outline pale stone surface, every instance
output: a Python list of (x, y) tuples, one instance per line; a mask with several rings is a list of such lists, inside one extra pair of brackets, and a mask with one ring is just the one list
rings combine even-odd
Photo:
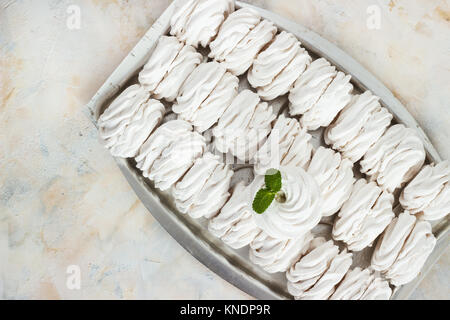
[[(98, 141), (97, 134), (81, 109), (171, 1), (167, 0), (110, 1), (94, 0), (31, 1), (0, 0), (0, 262), (0, 298), (67, 298), (140, 299), (144, 298), (245, 299), (249, 297), (204, 267), (176, 243), (148, 213), (130, 188), (112, 159)], [(450, 90), (450, 55), (447, 47), (450, 42), (449, 1), (377, 1), (381, 14), (381, 29), (369, 31), (366, 26), (367, 9), (374, 1), (255, 0), (251, 1), (305, 25), (337, 44), (368, 68), (392, 90), (422, 125), (443, 157), (450, 158)], [(449, 298), (449, 250), (415, 292), (414, 298)], [(81, 290), (69, 290), (66, 285), (68, 265), (78, 265), (81, 269)], [(80, 8), (82, 28), (71, 30), (67, 25), (72, 3)]]

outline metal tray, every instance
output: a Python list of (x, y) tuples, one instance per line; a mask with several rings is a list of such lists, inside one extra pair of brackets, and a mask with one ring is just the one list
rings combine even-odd
[[(248, 249), (233, 250), (209, 233), (204, 220), (195, 220), (186, 215), (180, 214), (174, 207), (169, 196), (155, 189), (150, 181), (141, 175), (133, 160), (115, 158), (116, 162), (132, 188), (145, 206), (166, 230), (174, 238), (191, 254), (211, 270), (246, 293), (258, 299), (284, 299), (291, 298), (285, 287), (284, 274), (270, 275), (251, 263), (248, 258)], [(279, 29), (288, 31), (296, 35), (306, 49), (313, 55), (326, 58), (340, 70), (352, 76), (352, 83), (357, 91), (370, 90), (379, 97), (382, 105), (391, 111), (396, 121), (416, 130), (423, 142), (427, 153), (427, 162), (440, 162), (441, 158), (419, 125), (406, 109), (383, 84), (346, 53), (319, 35), (296, 23), (292, 22), (273, 13), (236, 0), (236, 8), (250, 7), (257, 11), (262, 17), (275, 23)], [(99, 116), (123, 88), (138, 81), (136, 76), (151, 54), (160, 36), (169, 33), (170, 21), (176, 2), (181, 0), (174, 0), (102, 86), (87, 105), (85, 109), (86, 113), (95, 125)], [(433, 231), (438, 240), (435, 249), (427, 261), (421, 273), (413, 282), (396, 289), (392, 299), (407, 299), (448, 246), (450, 240), (448, 236), (449, 217), (433, 224)], [(354, 256), (360, 265), (368, 264), (372, 249), (370, 248)], [(330, 227), (325, 221), (313, 230), (317, 234), (330, 234)], [(320, 142), (321, 131), (312, 134)]]

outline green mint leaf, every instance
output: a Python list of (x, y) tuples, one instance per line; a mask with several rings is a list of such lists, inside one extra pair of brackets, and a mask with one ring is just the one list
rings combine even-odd
[(265, 175), (265, 182), (266, 188), (275, 193), (279, 192), (281, 190), (282, 184), (282, 180), (280, 171), (275, 169), (268, 169)]
[(274, 193), (269, 190), (265, 189), (260, 189), (256, 194), (252, 205), (253, 209), (256, 213), (261, 214), (268, 208), (274, 199), (275, 197), (275, 193)]

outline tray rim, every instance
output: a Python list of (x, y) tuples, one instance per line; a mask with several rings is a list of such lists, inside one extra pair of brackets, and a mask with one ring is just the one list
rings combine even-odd
[[(193, 234), (191, 230), (179, 220), (176, 214), (162, 204), (158, 196), (152, 192), (142, 177), (138, 176), (129, 168), (126, 159), (115, 158), (119, 168), (138, 197), (151, 214), (172, 237), (186, 250), (204, 265), (237, 288), (258, 299), (285, 299), (285, 297), (273, 291), (268, 287), (232, 264), (221, 255), (211, 249), (208, 243)], [(257, 11), (262, 18), (271, 20), (280, 29), (293, 33), (307, 50), (327, 59), (340, 70), (352, 76), (352, 82), (356, 83), (360, 88), (371, 91), (380, 98), (380, 103), (390, 111), (398, 122), (416, 130), (424, 144), (429, 162), (441, 162), (441, 158), (425, 133), (414, 118), (386, 86), (349, 55), (329, 41), (303, 26), (262, 8), (240, 1), (235, 1), (236, 9), (247, 7)], [(117, 93), (129, 79), (129, 75), (137, 72), (146, 61), (160, 36), (167, 33), (176, 3), (184, 0), (174, 0), (154, 23), (143, 37), (113, 72), (85, 107), (84, 111), (96, 127), (100, 105)], [(449, 228), (449, 218), (441, 222), (435, 234), (437, 238), (437, 244), (418, 277), (410, 283), (396, 289), (392, 299), (407, 299), (423, 279), (431, 268), (450, 245)]]

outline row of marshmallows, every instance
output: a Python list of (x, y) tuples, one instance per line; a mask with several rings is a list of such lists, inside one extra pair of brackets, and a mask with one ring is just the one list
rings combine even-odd
[(433, 249), (436, 242), (429, 223), (419, 219), (405, 211), (395, 218), (394, 218), (377, 242), (371, 261), (370, 267), (365, 269), (357, 268), (351, 269), (352, 261), (352, 254), (345, 249), (341, 251), (331, 240), (327, 242), (322, 238), (311, 239), (304, 245), (295, 261), (285, 274), (288, 280), (288, 291), (297, 299), (342, 299), (346, 300), (373, 299), (389, 299), (392, 293), (391, 289), (386, 279), (395, 286), (399, 286), (408, 283), (417, 276), (426, 260)]
[[(256, 145), (262, 143), (270, 130), (270, 123), (273, 119), (270, 106), (260, 102), (254, 95), (244, 93), (237, 97), (238, 77), (248, 71), (247, 78), (263, 100), (270, 100), (289, 92), (290, 116), (301, 115), (300, 122), (302, 128), (312, 130), (327, 126), (324, 136), (325, 142), (353, 163), (361, 160), (361, 172), (368, 176), (385, 190), (392, 193), (413, 178), (422, 167), (425, 157), (424, 146), (413, 130), (400, 125), (389, 126), (393, 116), (381, 106), (378, 98), (368, 91), (360, 95), (353, 95), (349, 76), (337, 71), (329, 62), (322, 58), (312, 61), (295, 36), (283, 31), (277, 35), (277, 28), (269, 21), (263, 19), (253, 10), (245, 8), (234, 11), (234, 2), (230, 0), (191, 0), (179, 3), (171, 20), (171, 33), (180, 40), (170, 39), (178, 49), (155, 50), (155, 59), (151, 59), (141, 74), (156, 74), (159, 78), (153, 83), (172, 83), (170, 87), (178, 92), (178, 98), (172, 110), (183, 119), (192, 123), (199, 132), (204, 132), (219, 121), (215, 129), (216, 147), (219, 151), (230, 152), (242, 160), (252, 160), (256, 150)], [(423, 176), (431, 175), (431, 171), (445, 181), (429, 187), (434, 190), (419, 190), (416, 186), (414, 196), (429, 202), (431, 197), (427, 192), (433, 195), (440, 208), (428, 210), (426, 217), (440, 218), (448, 213), (450, 205), (448, 179), (448, 164), (442, 164), (437, 169), (429, 168)], [(200, 45), (211, 48), (209, 56), (216, 62), (200, 64), (192, 73), (193, 65), (200, 63), (199, 55), (189, 63), (184, 63), (190, 67), (180, 68), (189, 72), (172, 71), (185, 59), (175, 58), (184, 50), (191, 52)], [(403, 207), (414, 212), (419, 210), (417, 203), (413, 204), (404, 198)], [(165, 67), (155, 70), (161, 63), (161, 56), (176, 60)], [(258, 134), (256, 139), (244, 138), (251, 135), (251, 129)], [(156, 98), (167, 97), (156, 90)], [(141, 84), (146, 85), (145, 76), (141, 76)], [(447, 168), (445, 172), (438, 172), (441, 166)], [(178, 81), (167, 81), (177, 76)], [(170, 96), (169, 101), (174, 99), (175, 94)]]
[[(303, 115), (301, 119), (302, 127), (312, 130), (329, 125), (340, 111), (350, 102), (353, 87), (350, 83), (350, 76), (338, 71), (324, 59), (313, 60), (294, 35), (284, 31), (277, 34), (277, 29), (272, 22), (262, 19), (254, 10), (247, 8), (243, 8), (231, 13), (224, 9), (233, 7), (227, 4), (231, 1), (221, 0), (187, 1), (184, 5), (178, 6), (171, 22), (171, 34), (188, 44), (209, 46), (210, 50), (209, 57), (220, 63), (229, 73), (239, 76), (248, 71), (247, 76), (248, 82), (256, 89), (259, 96), (264, 100), (268, 101), (289, 93), (291, 115)], [(208, 41), (199, 42), (199, 35), (213, 30), (209, 34)], [(202, 21), (198, 23), (199, 29), (194, 30), (190, 26), (195, 18)], [(200, 8), (209, 14), (199, 17)], [(205, 10), (208, 4), (212, 7)], [(218, 17), (223, 20), (220, 24)]]
[[(267, 147), (275, 137), (280, 137), (280, 132), (286, 132), (282, 136), (283, 156), (279, 165), (286, 164), (282, 169), (283, 179), (283, 190), (287, 197), (284, 203), (271, 206), (270, 210), (264, 214), (255, 216), (251, 210), (251, 200), (254, 195), (254, 190), (260, 188), (264, 182), (261, 176), (257, 176), (251, 186), (245, 187), (242, 183), (237, 185), (232, 196), (229, 200), (229, 189), (232, 171), (206, 150), (206, 139), (195, 131), (190, 123), (183, 120), (171, 120), (160, 125), (164, 115), (164, 107), (156, 100), (150, 99), (144, 88), (138, 85), (134, 85), (124, 91), (99, 118), (100, 133), (115, 156), (134, 157), (140, 170), (161, 190), (170, 189), (179, 210), (196, 218), (212, 218), (209, 227), (212, 233), (221, 238), (233, 247), (240, 247), (250, 244), (250, 258), (269, 272), (284, 272), (291, 264), (302, 248), (309, 231), (319, 223), (321, 216), (321, 192), (313, 177), (301, 169), (293, 170), (307, 166), (316, 171), (327, 158), (319, 154), (329, 152), (335, 154), (332, 150), (323, 148), (316, 152), (311, 161), (312, 147), (309, 142), (310, 137), (300, 126), (297, 120), (280, 115), (268, 140), (257, 152), (260, 158), (267, 156)], [(150, 135), (140, 147), (142, 137)], [(336, 191), (341, 190), (339, 182), (335, 187)], [(121, 140), (129, 142), (117, 144)], [(330, 213), (339, 209), (334, 207)]]
[[(301, 127), (311, 130), (328, 126), (325, 135), (326, 143), (343, 154), (344, 160), (329, 149), (321, 148), (316, 152), (308, 170), (319, 184), (322, 193), (323, 203), (321, 211), (323, 215), (332, 215), (344, 205), (335, 222), (333, 230), (333, 239), (344, 241), (350, 250), (359, 251), (372, 244), (394, 218), (392, 207), (394, 200), (392, 193), (414, 177), (423, 165), (425, 154), (422, 143), (412, 130), (399, 125), (388, 128), (393, 116), (379, 104), (378, 99), (369, 92), (353, 97), (349, 76), (337, 71), (324, 59), (319, 59), (311, 63), (311, 59), (294, 36), (285, 32), (276, 35), (267, 48), (258, 54), (251, 50), (246, 53), (241, 48), (252, 42), (262, 45), (254, 48), (260, 50), (268, 36), (258, 30), (257, 26), (264, 25), (255, 13), (247, 9), (241, 9), (230, 15), (220, 29), (216, 38), (210, 45), (210, 57), (224, 64), (229, 72), (240, 75), (250, 67), (247, 77), (250, 84), (255, 88), (262, 99), (270, 100), (289, 92), (291, 116), (301, 115)], [(287, 120), (279, 119), (266, 143), (255, 156), (255, 171), (262, 175), (266, 169), (274, 167), (272, 146), (278, 144), (276, 155), (280, 166), (292, 140), (289, 131), (298, 132)], [(427, 205), (433, 213), (433, 218), (438, 219), (448, 213), (448, 173), (439, 171), (441, 183), (434, 183), (432, 190), (408, 192), (426, 198), (433, 191), (433, 201), (441, 206), (436, 210), (436, 205)], [(429, 223), (422, 222), (428, 226), (426, 237), (432, 245), (428, 247), (422, 243), (413, 244), (413, 253), (422, 260), (402, 269), (408, 280), (403, 282), (395, 277), (389, 277), (396, 286), (408, 282), (416, 276), (434, 245), (434, 240)], [(361, 164), (362, 171), (377, 183), (360, 179), (353, 185), (352, 164), (365, 156)], [(256, 233), (248, 227), (240, 229), (240, 235), (245, 238)], [(233, 228), (226, 235), (221, 224), (218, 232), (228, 241)], [(277, 143), (270, 145), (271, 135), (278, 128)], [(237, 68), (229, 61), (244, 61), (245, 68)], [(283, 226), (279, 231), (289, 234), (289, 226)], [(402, 195), (401, 204), (405, 206), (404, 196), (414, 183)], [(244, 213), (243, 221), (250, 221)], [(418, 176), (429, 176), (430, 172), (422, 174)], [(422, 217), (431, 218), (431, 213)], [(243, 244), (239, 237), (237, 243)], [(427, 172), (433, 169), (423, 169)]]
[(133, 85), (122, 92), (105, 111), (98, 120), (100, 135), (113, 156), (127, 158), (135, 158), (138, 168), (142, 171), (144, 176), (153, 181), (156, 187), (162, 190), (170, 190), (175, 199), (176, 206), (182, 213), (187, 213), (196, 218), (214, 216), (222, 207), (228, 198), (231, 179), (233, 172), (228, 166), (223, 164), (219, 157), (208, 152), (205, 138), (193, 129), (191, 124), (183, 120), (170, 120), (162, 124), (165, 113), (165, 108), (160, 102), (149, 98), (147, 91), (138, 85)]
[[(227, 121), (219, 121), (218, 127), (222, 126), (222, 129), (230, 128), (230, 124), (235, 124), (235, 129), (239, 129), (246, 124), (248, 128), (253, 127), (259, 127), (255, 124), (262, 125), (258, 128), (263, 131), (261, 137), (265, 138), (270, 131), (272, 122), (274, 118), (272, 111), (268, 105), (264, 103), (260, 103), (258, 98), (248, 90), (237, 96), (237, 89), (238, 79), (232, 75), (232, 69), (228, 69), (228, 73), (222, 66), (216, 63), (205, 63), (201, 64), (201, 55), (196, 52), (191, 46), (185, 45), (173, 37), (162, 37), (152, 56), (144, 69), (140, 75), (139, 80), (146, 90), (139, 90), (138, 86), (132, 87), (135, 91), (139, 91), (138, 97), (141, 95), (146, 97), (146, 104), (141, 104), (140, 108), (143, 109), (143, 105), (149, 104), (158, 106), (153, 110), (154, 115), (149, 117), (153, 119), (162, 118), (163, 113), (160, 105), (158, 105), (156, 100), (149, 100), (145, 91), (151, 91), (156, 98), (164, 98), (169, 101), (179, 98), (173, 108), (175, 112), (179, 111), (180, 118), (190, 121), (198, 131), (204, 131), (214, 125), (217, 120), (221, 118), (223, 113), (229, 109), (228, 115), (223, 117)], [(170, 159), (173, 154), (186, 155), (182, 152), (178, 153), (178, 149), (182, 149), (183, 143), (174, 144), (166, 153), (166, 158), (157, 153), (150, 156), (151, 160), (153, 156), (165, 158), (160, 164), (155, 166), (159, 170), (152, 170), (155, 172), (151, 177), (161, 189), (168, 188), (176, 182), (189, 169), (190, 174), (186, 174), (186, 178), (176, 184), (178, 188), (174, 187), (174, 192), (175, 198), (179, 198), (176, 206), (183, 212), (192, 212), (191, 216), (198, 217), (204, 216), (209, 217), (214, 216), (224, 203), (228, 197), (228, 193), (229, 180), (225, 179), (228, 182), (223, 183), (219, 193), (214, 193), (214, 199), (221, 199), (217, 202), (213, 202), (213, 206), (208, 206), (208, 195), (211, 194), (206, 187), (203, 194), (204, 200), (198, 200), (203, 196), (198, 197), (194, 194), (188, 195), (185, 190), (192, 190), (185, 186), (194, 186), (193, 180), (197, 177), (204, 177), (203, 181), (208, 181), (209, 177), (213, 177), (208, 168), (208, 162), (212, 168), (215, 162), (218, 167), (220, 163), (209, 154), (194, 160), (187, 161), (184, 165), (178, 166), (177, 162)], [(345, 206), (347, 214), (340, 214), (335, 224), (333, 235), (346, 243), (355, 251), (368, 245), (378, 236), (393, 217), (389, 208), (392, 204), (391, 196), (386, 192), (377, 191), (371, 192), (373, 200), (366, 200), (366, 203), (362, 205), (364, 214), (357, 217), (357, 227), (356, 236), (353, 235), (352, 225), (355, 221), (354, 206), (349, 204)], [(315, 158), (320, 160), (313, 161), (309, 171), (315, 177), (321, 188), (324, 203), (322, 211), (322, 215), (331, 215), (340, 209), (342, 203), (346, 202), (352, 202), (348, 199), (354, 180), (351, 171), (351, 164), (345, 159), (341, 160), (339, 154), (335, 154), (330, 149), (320, 148), (315, 154)], [(346, 109), (348, 114), (355, 116), (355, 110), (359, 109), (366, 112), (366, 117), (356, 123), (360, 126), (358, 132), (355, 128), (355, 122), (350, 122), (353, 126), (353, 131), (349, 130), (342, 135), (338, 132), (334, 135), (343, 139), (350, 139), (350, 143), (344, 143), (344, 146), (353, 144), (352, 148), (336, 148), (346, 156), (346, 150), (350, 150), (347, 154), (355, 155), (354, 150), (357, 150), (356, 154), (365, 154), (359, 149), (364, 148), (370, 149), (371, 141), (375, 141), (382, 135), (389, 124), (392, 116), (382, 108), (377, 105), (377, 101), (368, 92), (363, 95), (354, 97), (351, 103), (340, 114), (339, 119), (343, 118), (343, 121), (336, 121), (327, 131), (327, 135), (334, 136), (329, 133), (333, 127), (339, 128), (338, 124), (341, 124), (341, 128), (345, 128), (345, 121), (351, 121), (351, 116), (344, 116)], [(251, 248), (258, 248), (250, 251), (256, 253), (265, 250), (259, 250), (258, 245), (262, 243), (260, 238), (264, 239), (263, 243), (266, 242), (266, 247), (275, 241), (282, 248), (290, 247), (298, 249), (297, 241), (289, 239), (280, 240), (271, 237), (266, 233), (254, 228), (248, 228), (252, 225), (253, 219), (249, 214), (238, 215), (238, 218), (227, 210), (228, 207), (233, 205), (241, 206), (241, 210), (236, 210), (242, 212), (242, 202), (237, 204), (234, 201), (230, 200), (219, 215), (210, 222), (210, 230), (216, 230), (216, 234), (223, 237), (224, 241), (237, 247), (251, 243), (254, 244)], [(308, 135), (305, 131), (300, 129), (300, 125), (281, 115), (273, 128), (278, 129), (281, 134), (284, 130), (285, 135), (278, 134), (277, 138), (280, 143), (280, 154), (283, 160), (286, 159), (286, 165), (296, 164), (304, 167), (309, 160), (307, 156), (300, 156), (311, 154), (311, 148), (308, 143)], [(225, 134), (215, 127), (216, 137), (215, 141), (222, 142), (217, 144), (216, 148), (224, 152), (230, 151), (242, 159), (248, 159), (247, 156), (251, 159), (253, 154), (256, 154), (256, 168), (260, 173), (264, 172), (264, 168), (273, 167), (273, 163), (267, 167), (267, 160), (272, 160), (263, 149), (266, 144), (258, 152), (257, 147), (262, 140), (255, 144), (250, 149), (247, 145), (256, 139), (245, 139), (241, 141), (246, 135), (237, 134), (230, 139), (230, 134)], [(130, 133), (122, 136), (129, 138), (117, 140), (129, 141), (118, 145), (133, 149), (132, 145), (135, 146), (133, 150), (127, 154), (115, 154), (117, 156), (133, 156), (133, 152), (136, 153), (136, 146), (144, 140), (146, 135), (153, 130), (156, 125), (148, 125), (144, 131), (139, 135), (139, 130), (137, 126), (138, 121), (133, 119), (129, 122), (134, 125), (125, 125), (126, 130), (122, 131)], [(147, 160), (146, 151), (145, 151), (137, 157), (138, 164), (143, 170), (145, 175), (149, 177), (153, 162)], [(309, 77), (312, 81), (304, 81), (299, 78), (290, 94), (296, 89), (300, 88), (299, 84), (304, 83), (306, 88), (307, 87), (317, 83), (315, 73), (311, 72)], [(330, 80), (316, 99), (316, 102), (321, 100), (331, 86), (332, 80)], [(358, 190), (365, 186), (372, 190), (376, 190), (374, 183), (365, 183), (361, 180), (356, 184), (363, 187), (354, 189)], [(376, 125), (372, 126), (373, 119), (380, 119), (381, 123), (388, 123), (380, 127)], [(317, 223), (315, 218), (307, 220), (311, 225), (304, 230), (310, 229)], [(266, 269), (273, 270), (270, 272), (275, 272), (279, 271), (276, 266), (271, 266), (269, 262)], [(191, 189), (201, 192), (205, 184), (200, 183), (196, 188)], [(120, 149), (115, 146), (115, 141), (111, 140), (110, 144), (113, 155), (113, 150)], [(308, 70), (312, 70), (311, 66), (316, 62), (325, 63), (325, 59), (320, 59), (309, 65)], [(286, 34), (280, 35), (280, 40), (292, 39)], [(250, 74), (257, 74), (253, 69), (249, 73), (249, 80), (254, 83), (255, 76), (250, 80)], [(196, 201), (207, 205), (203, 210), (200, 205), (196, 205)], [(130, 139), (134, 134), (142, 137), (139, 139)], [(246, 111), (246, 115), (239, 119), (238, 115)], [(371, 128), (376, 128), (378, 133), (372, 134)], [(399, 143), (394, 142), (392, 148), (398, 148)], [(255, 115), (262, 115), (257, 123)], [(147, 146), (151, 145), (152, 138), (146, 142)], [(154, 146), (156, 149), (161, 148), (157, 142)], [(357, 202), (358, 195), (354, 195), (353, 200)], [(128, 111), (130, 115), (134, 112), (131, 107)], [(333, 94), (329, 94), (326, 100), (330, 100)], [(234, 103), (235, 108), (231, 108), (230, 101)], [(172, 131), (166, 136), (175, 136)], [(367, 105), (376, 106), (371, 109), (367, 108)], [(236, 191), (240, 188), (245, 188), (241, 185), (238, 185)], [(248, 65), (252, 65), (254, 57), (253, 57)], [(242, 108), (250, 104), (252, 108)], [(226, 223), (220, 227), (219, 221)], [(291, 115), (293, 105), (291, 96)], [(138, 102), (130, 105), (139, 106)], [(379, 114), (383, 116), (375, 117), (374, 114)], [(347, 157), (354, 161), (355, 157)], [(230, 226), (230, 218), (232, 224), (231, 228), (226, 228)], [(259, 254), (251, 254), (255, 258)], [(235, 191), (232, 195), (241, 193)], [(248, 205), (248, 200), (251, 196), (245, 199)], [(258, 93), (264, 98), (259, 89)], [(198, 210), (192, 210), (197, 207), (201, 208)], [(369, 236), (365, 235), (370, 229)], [(340, 88), (339, 83), (334, 86)], [(445, 198), (441, 197), (441, 200), (445, 202)], [(294, 132), (294, 135), (290, 135), (289, 132)], [(142, 150), (149, 150), (148, 148), (142, 148)], [(304, 122), (304, 127), (309, 127)], [(371, 103), (365, 103), (368, 99)], [(191, 136), (196, 137), (195, 132)], [(249, 148), (251, 151), (249, 156), (248, 154)], [(296, 250), (288, 250), (292, 253)], [(228, 145), (231, 140), (232, 146)], [(190, 168), (193, 163), (197, 164)], [(266, 257), (262, 260), (267, 262)], [(272, 140), (270, 135), (268, 141)], [(160, 170), (165, 168), (166, 172)], [(139, 122), (144, 123), (145, 119)], [(442, 194), (439, 191), (435, 194)], [(232, 15), (227, 20), (231, 20)], [(328, 168), (328, 173), (324, 170)], [(309, 74), (305, 71), (304, 75)], [(126, 115), (119, 114), (121, 117)], [(133, 115), (134, 119), (138, 116)], [(359, 140), (355, 143), (354, 144), (354, 140)], [(374, 221), (376, 228), (373, 227)], [(176, 131), (175, 126), (172, 129)], [(285, 163), (279, 163), (280, 166)], [(238, 10), (237, 12), (246, 10)], [(215, 40), (219, 40), (218, 36)], [(154, 119), (152, 123), (156, 123)], [(133, 144), (129, 143), (133, 140)], [(367, 208), (363, 208), (365, 204)], [(237, 245), (233, 243), (241, 243)], [(238, 146), (245, 146), (241, 148)], [(212, 183), (213, 187), (216, 185)], [(285, 245), (288, 243), (292, 245)], [(239, 17), (236, 13), (235, 16)]]
[[(314, 238), (309, 231), (319, 223), (320, 217), (316, 213), (320, 208), (321, 202), (315, 182), (311, 180), (310, 175), (301, 170), (282, 167), (283, 189), (287, 200), (283, 203), (274, 203), (261, 216), (253, 213), (249, 199), (253, 198), (256, 191), (264, 182), (257, 178), (248, 187), (241, 183), (236, 186), (231, 197), (218, 214), (209, 221), (209, 231), (234, 249), (250, 246), (249, 259), (269, 273), (286, 272), (289, 292), (297, 299), (389, 299), (392, 291), (386, 279), (393, 285), (398, 286), (408, 283), (417, 276), (436, 243), (429, 222), (420, 219), (406, 211), (395, 217), (392, 211), (392, 195), (388, 194), (383, 198), (383, 191), (374, 205), (358, 206), (352, 215), (361, 215), (356, 222), (352, 223), (352, 217), (342, 215), (336, 219), (332, 234), (334, 240), (342, 240), (348, 246), (341, 252), (333, 240), (327, 241), (323, 238)], [(363, 270), (356, 268), (352, 269), (352, 254), (346, 250), (358, 251), (371, 244), (381, 234), (374, 249), (371, 266)], [(374, 183), (365, 183), (362, 178), (355, 183), (370, 189), (372, 198), (375, 191), (381, 189)], [(345, 239), (339, 238), (336, 233), (344, 230)], [(351, 201), (346, 201), (342, 208), (351, 207)], [(348, 222), (346, 226), (342, 223), (346, 217)]]
[[(331, 299), (338, 298), (390, 298), (391, 291), (386, 281), (380, 279), (379, 272), (393, 284), (397, 286), (407, 283), (416, 277), (435, 244), (430, 223), (419, 219), (407, 212), (400, 214), (407, 217), (417, 227), (405, 229), (400, 239), (393, 239), (390, 230), (395, 229), (398, 236), (398, 220), (392, 211), (393, 195), (383, 190), (373, 182), (360, 179), (353, 185), (354, 179), (352, 173), (340, 174), (337, 168), (319, 171), (324, 176), (329, 175), (318, 188), (319, 176), (313, 172), (327, 161), (330, 165), (340, 155), (329, 149), (320, 147), (314, 154), (306, 172), (288, 167), (281, 167), (283, 185), (282, 190), (287, 197), (284, 203), (275, 202), (261, 215), (255, 214), (251, 207), (251, 202), (257, 190), (264, 184), (260, 175), (255, 179), (252, 184), (246, 187), (242, 183), (237, 185), (231, 197), (216, 217), (210, 220), (209, 231), (220, 238), (228, 245), (235, 249), (250, 245), (250, 260), (270, 273), (287, 271), (288, 284), (289, 291), (297, 298)], [(347, 246), (348, 250), (357, 252), (371, 245), (382, 232), (374, 254), (372, 266), (366, 270), (355, 269), (347, 274), (352, 263), (351, 254), (346, 251), (339, 255), (336, 247), (331, 240), (326, 246), (331, 246), (336, 254), (329, 256), (319, 254), (323, 248), (318, 248), (317, 242), (311, 242), (310, 230), (318, 224), (321, 217), (317, 212), (334, 213), (340, 209), (339, 203), (343, 205), (335, 221), (332, 233), (333, 240), (342, 240)], [(388, 256), (389, 262), (382, 265), (378, 264), (379, 256)], [(311, 259), (319, 259), (316, 265), (312, 265)], [(351, 193), (341, 191), (350, 188)], [(338, 288), (347, 287), (351, 288), (344, 290)], [(302, 269), (303, 264), (307, 270)]]
[[(250, 83), (257, 88), (260, 98), (270, 100), (289, 91), (291, 117), (302, 114), (300, 121), (301, 127), (309, 130), (328, 125), (325, 135), (325, 141), (353, 163), (361, 159), (361, 170), (390, 192), (411, 179), (422, 166), (425, 156), (421, 140), (410, 130), (399, 124), (387, 130), (393, 116), (379, 104), (378, 99), (369, 92), (353, 97), (350, 76), (346, 76), (322, 58), (311, 63), (311, 58), (292, 34), (282, 32), (275, 36), (277, 29), (271, 22), (263, 20), (252, 10), (246, 8), (230, 13), (234, 6), (225, 1), (189, 1), (177, 8), (172, 18), (171, 33), (179, 37), (162, 37), (153, 54), (141, 73), (139, 79), (142, 85), (146, 87), (158, 98), (165, 98), (170, 101), (177, 97), (172, 109), (180, 118), (192, 123), (198, 132), (204, 132), (219, 122), (213, 131), (217, 150), (225, 153), (229, 151), (240, 160), (252, 160), (258, 144), (262, 143), (270, 131), (270, 125), (274, 118), (271, 107), (249, 92), (238, 93), (238, 76), (250, 69), (247, 76)], [(187, 48), (189, 52), (196, 51), (190, 44), (211, 47), (210, 57), (217, 61), (199, 64), (200, 56), (192, 57), (189, 64), (181, 53)], [(168, 86), (179, 93), (168, 98), (157, 89)], [(246, 65), (238, 71), (229, 65), (230, 57)], [(261, 92), (269, 87), (280, 89), (279, 94), (267, 96)], [(257, 26), (271, 24), (270, 36), (260, 30)], [(209, 31), (207, 41), (193, 41), (203, 35)], [(189, 72), (174, 70), (184, 64)], [(294, 63), (299, 56), (303, 62), (301, 67)], [(297, 73), (292, 77), (291, 63)], [(201, 19), (202, 23), (194, 24), (194, 19)], [(198, 30), (191, 25), (199, 26)]]

